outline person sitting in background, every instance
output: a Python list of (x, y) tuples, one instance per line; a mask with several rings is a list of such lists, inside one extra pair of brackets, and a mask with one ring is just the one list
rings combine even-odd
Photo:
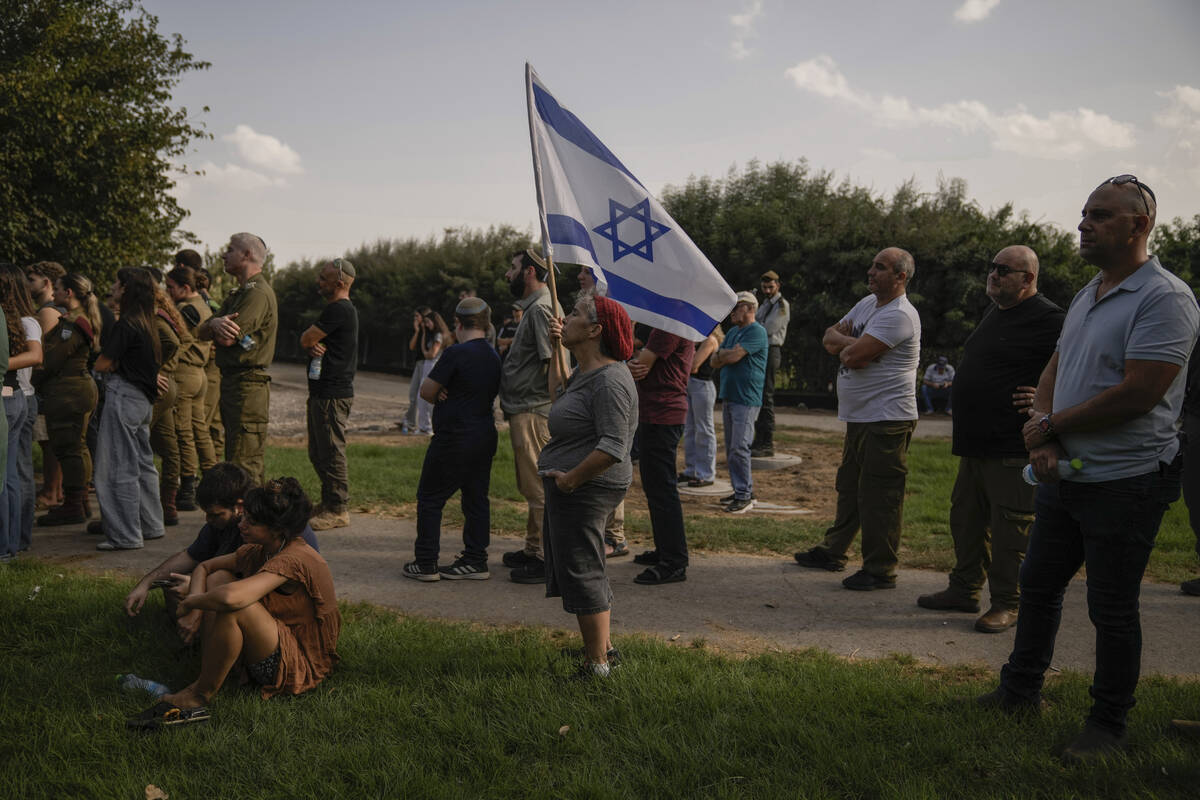
[(928, 366), (923, 376), (922, 387), (922, 396), (925, 407), (925, 413), (932, 414), (935, 410), (935, 401), (945, 401), (945, 410), (947, 414), (952, 413), (951, 388), (954, 380), (955, 372), (954, 368), (948, 364), (948, 358), (944, 356), (939, 356), (934, 364)]
[(185, 689), (164, 695), (158, 703), (126, 722), (130, 728), (154, 730), (166, 726), (209, 720), (208, 704), (239, 660), (264, 699), (280, 694), (296, 695), (313, 688), (331, 673), (339, 658), (336, 650), (341, 623), (332, 576), (326, 561), (301, 538), (313, 505), (295, 478), (285, 477), (250, 490), (245, 497), (241, 533), (247, 543), (234, 552), (204, 561), (194, 568), (187, 595), (179, 602), (178, 613), (185, 615), (197, 610), (203, 613), (201, 672)]
[[(125, 598), (124, 607), (129, 617), (136, 617), (140, 612), (152, 588), (163, 588), (167, 613), (177, 626), (177, 632), (184, 643), (191, 643), (199, 631), (202, 614), (198, 609), (179, 618), (176, 613), (178, 601), (189, 593), (191, 575), (196, 566), (205, 561), (234, 552), (245, 543), (239, 527), (244, 513), (243, 498), (253, 486), (252, 478), (244, 468), (231, 462), (218, 462), (204, 474), (197, 488), (196, 499), (205, 514), (206, 521), (193, 542), (185, 549), (175, 553), (145, 575)], [(318, 541), (310, 526), (306, 525), (301, 535), (305, 542), (319, 552)]]

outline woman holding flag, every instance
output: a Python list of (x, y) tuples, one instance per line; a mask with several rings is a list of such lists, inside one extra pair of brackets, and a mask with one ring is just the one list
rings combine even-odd
[(564, 610), (576, 615), (584, 644), (584, 660), (577, 675), (582, 678), (607, 677), (616, 654), (610, 639), (611, 590), (605, 570), (604, 526), (610, 514), (623, 499), (633, 477), (629, 452), (638, 417), (637, 391), (625, 361), (632, 355), (632, 323), (620, 304), (603, 296), (582, 296), (565, 320), (551, 320), (550, 334), (572, 353), (579, 365), (551, 407), (548, 419), (551, 439), (542, 450), (537, 465), (545, 487), (545, 558), (548, 597), (562, 597)]

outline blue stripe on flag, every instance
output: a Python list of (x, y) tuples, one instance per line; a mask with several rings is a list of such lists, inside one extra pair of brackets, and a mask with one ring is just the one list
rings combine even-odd
[(676, 320), (706, 335), (716, 328), (718, 321), (713, 319), (700, 309), (680, 299), (668, 297), (655, 293), (609, 271), (604, 271), (608, 286), (608, 297), (625, 304), (648, 310), (658, 315)]
[[(604, 273), (608, 286), (608, 297), (623, 303), (650, 311), (661, 316), (671, 318), (706, 334), (715, 329), (718, 323), (700, 309), (682, 300), (660, 295), (606, 269)], [(600, 263), (592, 244), (589, 232), (583, 224), (569, 216), (557, 214), (547, 214), (547, 225), (551, 244), (572, 245), (588, 250), (598, 265)]]
[(571, 217), (564, 215), (547, 213), (547, 227), (551, 244), (574, 245), (589, 251), (594, 261), (599, 265), (599, 261), (588, 231), (579, 221)]
[(557, 100), (535, 82), (533, 88), (536, 108), (543, 121), (565, 139), (571, 142), (586, 152), (619, 170), (640, 186), (642, 185), (611, 151), (571, 112), (560, 105)]

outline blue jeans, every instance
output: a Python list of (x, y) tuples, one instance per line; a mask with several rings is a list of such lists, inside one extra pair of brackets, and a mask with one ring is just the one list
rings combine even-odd
[(725, 401), (723, 405), (723, 420), (727, 466), (736, 499), (750, 499), (753, 491), (750, 450), (754, 435), (754, 426), (760, 410), (760, 406), (751, 406)]
[(32, 457), (33, 429), (38, 413), (38, 401), (36, 393), (25, 396), (26, 402), (26, 415), (19, 442), (20, 458), (18, 465), (22, 489), (22, 508), (19, 549), (23, 551), (30, 548), (36, 501), (36, 483)]
[(1173, 464), (1140, 476), (1096, 483), (1066, 482), (1039, 485), (1036, 503), (1036, 516), (1020, 576), (1021, 590), (1019, 614), (1013, 651), (1001, 674), (1002, 690), (1017, 699), (1036, 703), (1053, 656), (1065, 589), (1081, 565), (1086, 565), (1089, 616), (1096, 630), (1096, 668), (1090, 692), (1093, 702), (1088, 722), (1119, 735), (1125, 731), (1127, 711), (1134, 706), (1134, 693), (1140, 674), (1141, 635), (1139, 607), (1140, 584), (1165, 510), (1180, 494), (1180, 458)]
[(127, 548), (141, 547), (144, 540), (159, 538), (164, 535), (162, 511), (159, 496), (159, 477), (155, 467), (150, 442), (150, 422), (153, 405), (142, 391), (120, 376), (113, 374), (106, 379), (106, 403), (99, 430), (95, 485), (107, 539), (118, 547)]
[(941, 400), (945, 400), (945, 409), (948, 414), (952, 411), (951, 404), (951, 388), (935, 389), (922, 385), (921, 390), (926, 412), (932, 413), (935, 409), (935, 401)]
[(703, 380), (692, 377), (688, 382), (688, 410), (684, 428), (684, 443), (685, 461), (684, 474), (700, 480), (710, 481), (714, 479), (716, 467), (716, 444), (714, 420), (713, 414), (716, 396), (716, 385), (710, 380)]
[(20, 439), (26, 416), (26, 403), (24, 394), (17, 388), (12, 396), (3, 398), (4, 409), (8, 427), (7, 438), (7, 460), (3, 483), (3, 492), (0, 496), (0, 557), (14, 557), (20, 549), (21, 537), (21, 517), (23, 502), (20, 471), (18, 466), (21, 456)]

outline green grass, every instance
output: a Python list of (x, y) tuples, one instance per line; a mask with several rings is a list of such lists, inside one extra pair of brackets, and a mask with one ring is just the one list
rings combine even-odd
[(1047, 692), (1053, 708), (1041, 718), (1023, 721), (976, 709), (968, 700), (992, 688), (995, 675), (981, 669), (923, 667), (908, 656), (855, 664), (813, 651), (738, 659), (634, 637), (616, 640), (627, 662), (607, 684), (568, 683), (569, 662), (557, 654), (577, 638), (530, 629), (487, 630), (404, 617), (362, 605), (343, 607), (342, 663), (331, 678), (307, 696), (267, 701), (230, 684), (214, 699), (210, 722), (152, 735), (126, 732), (122, 721), (151, 703), (145, 695), (118, 690), (113, 676), (128, 670), (178, 687), (195, 675), (195, 657), (177, 652), (157, 601), (132, 621), (119, 610), (128, 579), (83, 575), (25, 558), (0, 571), (0, 779), (5, 798), (137, 798), (152, 783), (176, 798), (612, 797), (1117, 798), (1193, 798), (1200, 781), (1200, 745), (1172, 738), (1165, 730), (1169, 718), (1200, 714), (1200, 683), (1144, 679), (1132, 717), (1130, 754), (1090, 768), (1064, 768), (1054, 755), (1077, 731), (1088, 702), (1085, 679), (1072, 673), (1053, 677)]
[[(951, 492), (959, 460), (951, 454), (949, 439), (913, 439), (910, 449), (907, 491), (900, 559), (903, 567), (948, 571), (953, 565), (953, 547), (948, 524)], [(812, 517), (779, 517), (767, 515), (724, 515), (687, 512), (686, 517), (689, 546), (698, 551), (726, 551), (786, 555), (819, 542), (832, 519)], [(415, 517), (416, 491), (425, 449), (418, 439), (405, 446), (352, 444), (347, 447), (353, 506)], [(1148, 580), (1174, 582), (1196, 576), (1195, 540), (1182, 499), (1171, 507), (1164, 519), (1147, 572)], [(511, 449), (507, 436), (501, 436), (493, 465), (491, 485), (493, 527), (496, 532), (522, 536), (525, 524), (525, 504), (516, 488)], [(296, 475), (310, 494), (319, 498), (319, 486), (303, 446), (268, 448), (267, 475)], [(633, 510), (627, 512), (627, 534), (637, 541), (651, 542), (649, 515)], [(811, 433), (783, 429), (775, 435), (780, 444), (814, 440)], [(463, 520), (455, 499), (446, 506), (445, 523), (454, 526)], [(816, 435), (816, 439), (840, 448), (841, 437)]]

